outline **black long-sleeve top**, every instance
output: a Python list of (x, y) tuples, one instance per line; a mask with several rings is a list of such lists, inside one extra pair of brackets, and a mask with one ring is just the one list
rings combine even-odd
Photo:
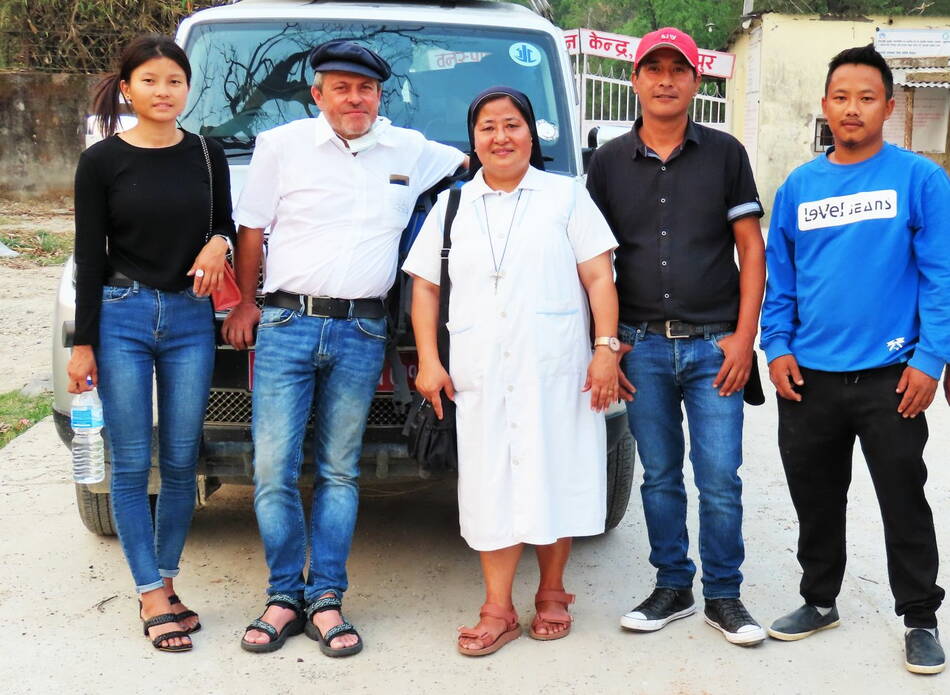
[(214, 184), (214, 217), (209, 227), (210, 197), (209, 174), (199, 138), (185, 131), (182, 142), (163, 148), (145, 148), (134, 146), (114, 135), (88, 148), (80, 157), (75, 178), (75, 215), (76, 313), (74, 345), (98, 345), (102, 285), (113, 270), (153, 288), (168, 291), (182, 291), (194, 282), (186, 274), (209, 236), (220, 234), (235, 240), (230, 193), (229, 169), (223, 150), (214, 140), (206, 139), (210, 157)]

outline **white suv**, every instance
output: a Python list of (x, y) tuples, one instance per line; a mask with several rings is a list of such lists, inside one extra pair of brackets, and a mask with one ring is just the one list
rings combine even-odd
[[(466, 111), (472, 97), (487, 86), (504, 83), (528, 94), (534, 107), (547, 170), (570, 176), (582, 174), (577, 105), (571, 68), (560, 30), (535, 12), (518, 5), (477, 0), (422, 2), (313, 2), (286, 0), (246, 0), (196, 13), (182, 22), (176, 37), (189, 56), (193, 72), (189, 101), (181, 118), (182, 128), (220, 141), (230, 162), (233, 199), (239, 195), (258, 133), (295, 119), (318, 115), (310, 94), (313, 73), (306, 60), (311, 47), (331, 39), (352, 39), (369, 46), (390, 62), (394, 74), (384, 85), (380, 111), (397, 125), (419, 130), (430, 138), (468, 151)], [(406, 279), (401, 276), (390, 294), (392, 338), (386, 367), (370, 412), (363, 450), (363, 477), (376, 481), (428, 477), (426, 469), (408, 458), (402, 432), (416, 367), (416, 355), (409, 324)], [(250, 483), (253, 452), (250, 428), (253, 351), (237, 351), (219, 344), (199, 463), (199, 504), (223, 483)], [(633, 475), (634, 449), (622, 404), (608, 412), (608, 491), (606, 528), (617, 526), (626, 510)], [(73, 267), (70, 260), (59, 287), (53, 346), (55, 395), (54, 416), (61, 439), (68, 444), (72, 436), (68, 416), (71, 398), (65, 388), (70, 326), (74, 313)], [(113, 534), (108, 478), (101, 485), (76, 485), (80, 517), (91, 532)], [(399, 249), (405, 255), (434, 197), (433, 191), (421, 197)], [(150, 480), (150, 492), (158, 492), (157, 461)], [(312, 474), (312, 462), (305, 459), (304, 474)]]

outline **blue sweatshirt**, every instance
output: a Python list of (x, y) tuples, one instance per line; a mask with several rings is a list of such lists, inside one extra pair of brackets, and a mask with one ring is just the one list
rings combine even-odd
[(776, 193), (767, 245), (768, 283), (762, 315), (761, 346), (769, 360), (792, 353), (800, 365), (817, 370), (837, 372), (859, 371), (905, 362), (937, 379), (945, 363), (950, 362), (950, 183), (945, 172), (930, 160), (887, 143), (877, 154), (861, 163), (847, 165), (833, 164), (824, 154), (794, 170)]

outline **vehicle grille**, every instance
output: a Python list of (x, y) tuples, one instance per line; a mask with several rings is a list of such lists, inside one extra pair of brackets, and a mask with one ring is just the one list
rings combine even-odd
[[(206, 424), (219, 425), (249, 425), (251, 418), (251, 396), (249, 392), (238, 389), (212, 389), (205, 418)], [(405, 414), (394, 405), (391, 394), (377, 395), (371, 405), (368, 420), (368, 427), (402, 427), (405, 421)], [(312, 424), (313, 414), (311, 413), (308, 424)]]
[(205, 418), (206, 422), (210, 424), (249, 424), (251, 419), (251, 396), (247, 391), (239, 390), (211, 389), (210, 396)]

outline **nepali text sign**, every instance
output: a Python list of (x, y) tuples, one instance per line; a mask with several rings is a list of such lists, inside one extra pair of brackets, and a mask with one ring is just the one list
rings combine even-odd
[[(563, 32), (568, 52), (572, 55), (580, 54), (617, 59), (632, 62), (640, 38), (587, 29), (576, 29)], [(698, 70), (702, 75), (725, 78), (731, 78), (734, 72), (735, 54), (719, 52), (700, 48)]]
[(484, 58), (490, 54), (486, 52), (433, 51), (432, 51), (428, 53), (429, 70), (441, 70), (454, 68), (457, 64), (479, 62)]
[(929, 30), (878, 30), (875, 35), (874, 45), (878, 52), (886, 58), (915, 58), (938, 57), (950, 57), (950, 28)]

